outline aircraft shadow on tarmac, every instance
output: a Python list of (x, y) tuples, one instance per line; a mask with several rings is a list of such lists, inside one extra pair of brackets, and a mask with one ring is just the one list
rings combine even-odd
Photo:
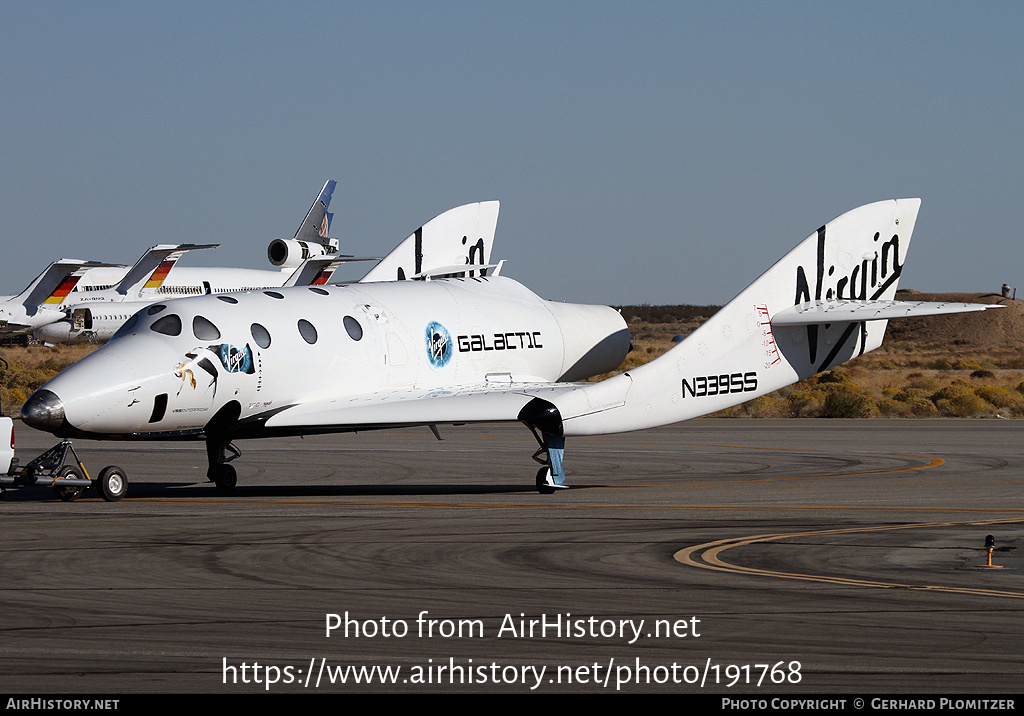
[[(428, 484), (380, 485), (367, 484), (331, 485), (258, 485), (238, 486), (228, 493), (220, 492), (210, 483), (163, 482), (131, 483), (124, 501), (135, 499), (207, 499), (220, 501), (243, 498), (375, 497), (468, 495), (536, 494), (536, 487), (525, 484), (488, 485), (482, 484), (444, 485)], [(33, 486), (5, 491), (2, 502), (48, 501), (60, 501), (48, 486)], [(99, 494), (92, 490), (87, 490), (78, 501), (99, 501)]]

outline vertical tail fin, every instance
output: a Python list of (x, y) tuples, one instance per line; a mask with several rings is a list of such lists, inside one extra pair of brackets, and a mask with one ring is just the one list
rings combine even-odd
[(58, 319), (63, 315), (63, 303), (79, 283), (80, 279), (92, 268), (112, 268), (111, 264), (70, 259), (61, 259), (52, 263), (17, 296), (10, 297), (0, 303), (0, 334), (6, 335), (30, 332), (35, 328)]
[(328, 210), (337, 182), (329, 179), (308, 211), (292, 239), (276, 238), (268, 246), (268, 261), (284, 270), (297, 268), (307, 258), (318, 256), (331, 256), (339, 253), (340, 241), (329, 236), (330, 227), (333, 216)]
[(157, 245), (150, 248), (128, 272), (113, 291), (129, 300), (139, 298), (146, 294), (158, 291), (163, 284), (174, 265), (183, 254), (192, 250), (215, 248), (217, 244), (198, 245), (194, 244), (180, 244), (178, 245)]
[(328, 211), (337, 182), (333, 180), (328, 180), (305, 216), (293, 239), (303, 241), (318, 243), (326, 245), (333, 241), (333, 250), (338, 251), (338, 240), (329, 238), (330, 225), (334, 215)]
[[(900, 199), (873, 203), (850, 211), (819, 228), (677, 346), (649, 364), (552, 400), (561, 413), (566, 436), (640, 429), (677, 422), (720, 410), (768, 393), (856, 357), (881, 345), (887, 318), (899, 315), (925, 315), (925, 311), (895, 310), (904, 304), (893, 301), (920, 205), (920, 199)], [(931, 305), (927, 313), (976, 311), (974, 304)], [(811, 308), (792, 321), (795, 307)], [(839, 305), (853, 307), (846, 312), (835, 310)], [(773, 321), (779, 314), (786, 320)]]
[(472, 273), (474, 265), (483, 275), (489, 262), (500, 202), (491, 201), (460, 206), (443, 213), (420, 227), (364, 276), (361, 282), (393, 281), (428, 275), (435, 269), (445, 269), (445, 273), (457, 273), (446, 269), (465, 266), (465, 271)]
[(91, 268), (112, 266), (109, 264), (71, 259), (61, 259), (50, 264), (23, 292), (12, 300), (29, 308), (41, 305), (51, 308), (58, 308), (74, 288), (85, 273)]
[[(880, 201), (854, 209), (822, 226), (754, 282), (691, 336), (706, 352), (730, 355), (735, 351), (746, 369), (756, 363), (767, 392), (827, 369), (881, 346), (886, 321), (863, 321), (773, 328), (770, 321), (775, 315), (794, 306), (816, 302), (893, 300), (920, 206), (920, 198)], [(710, 368), (717, 364), (713, 361), (704, 366)]]

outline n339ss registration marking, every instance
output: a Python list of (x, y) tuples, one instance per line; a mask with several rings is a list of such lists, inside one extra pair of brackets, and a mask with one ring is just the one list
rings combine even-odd
[(703, 397), (757, 391), (758, 382), (756, 370), (750, 372), (700, 376), (682, 379), (682, 397)]

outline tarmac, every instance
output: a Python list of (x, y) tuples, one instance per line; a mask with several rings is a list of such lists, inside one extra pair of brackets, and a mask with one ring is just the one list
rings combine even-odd
[[(7, 490), (0, 504), (3, 540), (0, 544), (0, 669), (9, 693), (55, 694), (252, 693), (644, 693), (729, 694), (760, 698), (799, 694), (1011, 694), (1020, 692), (1024, 670), (1024, 420), (698, 420), (644, 432), (568, 440), (564, 462), (573, 489), (543, 496), (534, 489), (536, 440), (520, 425), (441, 426), (440, 443), (427, 428), (239, 442), (238, 487), (227, 496), (206, 481), (203, 443), (74, 442), (91, 475), (114, 463), (129, 474), (128, 497), (106, 504), (92, 489), (75, 502), (60, 502), (47, 485)], [(16, 423), (18, 453), (23, 464), (53, 443), (52, 438)], [(990, 569), (984, 544), (989, 534), (996, 541)]]

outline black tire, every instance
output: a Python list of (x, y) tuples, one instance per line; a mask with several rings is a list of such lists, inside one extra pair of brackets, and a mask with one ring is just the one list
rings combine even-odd
[[(53, 486), (54, 494), (63, 501), (68, 502), (76, 500), (83, 494), (85, 488), (78, 486), (68, 486), (60, 485), (59, 482)], [(76, 466), (66, 465), (57, 472), (57, 478), (62, 478), (85, 479), (83, 474)]]
[(237, 474), (233, 466), (226, 464), (221, 464), (217, 469), (217, 473), (214, 479), (218, 492), (225, 493), (229, 493), (233, 491), (236, 485), (237, 479)]
[(126, 472), (122, 468), (115, 466), (107, 466), (101, 471), (95, 485), (104, 501), (115, 502), (120, 500), (126, 495), (128, 483)]
[(551, 487), (548, 483), (549, 476), (551, 475), (551, 467), (542, 467), (538, 472), (536, 478), (536, 488), (540, 494), (553, 494), (556, 490), (556, 488)]

